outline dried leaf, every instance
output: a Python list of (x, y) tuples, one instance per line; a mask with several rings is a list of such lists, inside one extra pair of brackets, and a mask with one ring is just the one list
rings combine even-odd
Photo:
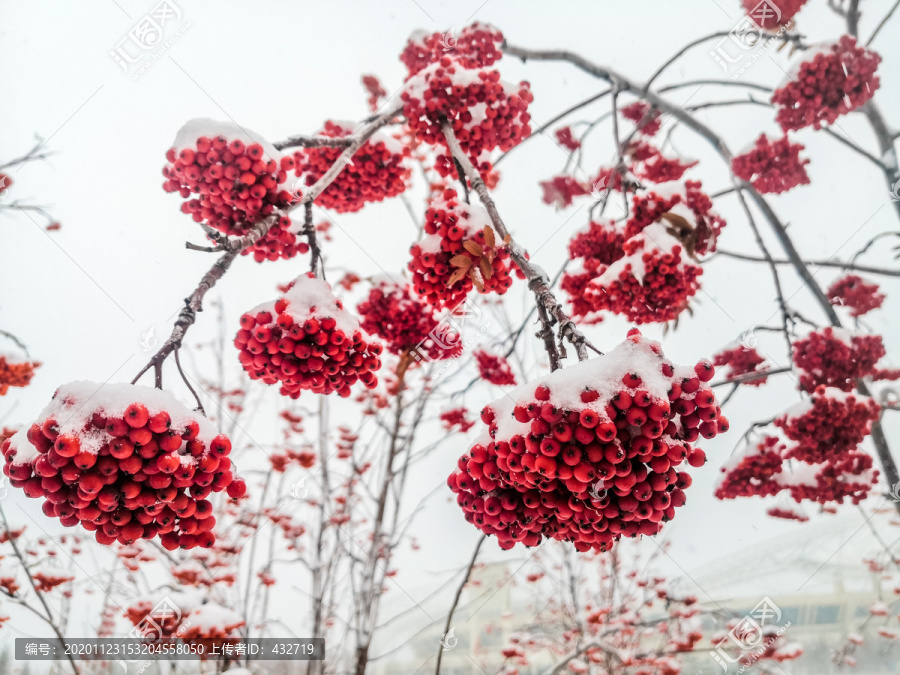
[(467, 272), (467, 268), (459, 268), (451, 275), (447, 282), (447, 287), (451, 287), (459, 281), (465, 276)]
[(453, 257), (449, 261), (452, 266), (462, 268), (466, 268), (470, 267), (472, 263), (472, 259), (467, 256), (461, 254)]
[(483, 249), (478, 243), (473, 240), (468, 240), (463, 243), (464, 248), (475, 256), (480, 257), (483, 253)]
[(489, 261), (484, 257), (480, 257), (479, 262), (481, 271), (485, 279), (490, 279), (493, 274), (493, 268)]
[(495, 248), (495, 237), (494, 233), (492, 229), (489, 225), (486, 225), (483, 230), (483, 234), (486, 246), (490, 248)]
[(470, 271), (470, 277), (473, 283), (479, 292), (484, 292), (484, 285), (482, 281), (481, 277), (476, 268), (472, 268)]
[(511, 241), (511, 236), (512, 235), (508, 234), (504, 237), (504, 244), (508, 247)]

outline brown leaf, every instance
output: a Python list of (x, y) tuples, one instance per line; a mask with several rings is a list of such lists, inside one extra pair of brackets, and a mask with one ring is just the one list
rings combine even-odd
[(512, 235), (508, 234), (504, 237), (504, 244), (508, 247), (511, 241), (511, 236)]
[(483, 234), (486, 246), (490, 248), (495, 248), (495, 237), (494, 233), (492, 229), (489, 225), (486, 225), (483, 230)]
[(461, 254), (453, 257), (449, 261), (451, 265), (464, 269), (470, 267), (472, 263), (472, 259), (467, 256)]
[(473, 283), (479, 292), (484, 292), (484, 285), (480, 276), (476, 268), (472, 268), (469, 275)]
[(493, 274), (493, 268), (491, 264), (485, 257), (480, 257), (479, 262), (481, 271), (485, 279), (490, 279)]
[(451, 287), (465, 276), (467, 272), (467, 268), (458, 268), (450, 277), (447, 282), (447, 287)]
[(475, 256), (480, 257), (483, 253), (483, 249), (478, 243), (473, 240), (468, 240), (463, 243), (464, 248)]

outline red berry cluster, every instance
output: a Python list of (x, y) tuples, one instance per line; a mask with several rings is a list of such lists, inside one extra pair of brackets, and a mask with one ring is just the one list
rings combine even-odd
[[(806, 4), (807, 0), (778, 0), (777, 4), (769, 2), (762, 3), (758, 0), (742, 0), (742, 4), (750, 19), (760, 28), (771, 30), (776, 29), (789, 23), (802, 7)], [(772, 9), (777, 6), (777, 12)]]
[(654, 535), (685, 501), (684, 489), (692, 483), (689, 473), (676, 470), (686, 459), (695, 468), (705, 464), (704, 452), (691, 446), (699, 437), (710, 438), (729, 428), (707, 383), (715, 371), (707, 360), (693, 368), (673, 366), (662, 354), (660, 345), (631, 330), (626, 341), (608, 354), (550, 374), (538, 384), (529, 383), (482, 410), (482, 418), (490, 430), (458, 463), (458, 470), (447, 479), (468, 521), (489, 535), (497, 535), (500, 548), (509, 549), (517, 542), (536, 547), (544, 537), (573, 542), (578, 551), (607, 550), (620, 536)]
[(387, 93), (376, 76), (372, 75), (364, 75), (362, 78), (362, 83), (369, 95), (367, 102), (371, 111), (374, 112), (378, 109), (378, 103), (380, 99), (386, 97)]
[(479, 371), (479, 376), (484, 380), (498, 386), (515, 385), (516, 383), (515, 377), (508, 362), (504, 357), (491, 354), (482, 349), (477, 349), (472, 352)]
[(581, 146), (581, 142), (573, 136), (571, 127), (567, 126), (556, 130), (555, 135), (560, 145), (571, 151), (578, 150)]
[(588, 195), (588, 190), (573, 177), (566, 175), (560, 175), (554, 177), (547, 181), (540, 182), (539, 184), (543, 191), (542, 200), (547, 204), (553, 205), (558, 209), (564, 208), (570, 206), (573, 202), (574, 197)]
[(703, 254), (714, 252), (717, 239), (726, 222), (712, 210), (712, 200), (702, 189), (700, 181), (687, 181), (672, 188), (657, 187), (641, 195), (634, 195), (631, 216), (627, 222), (625, 232), (626, 237), (632, 237), (649, 225), (660, 220), (666, 222), (673, 234), (683, 241), (690, 253)]
[[(316, 204), (342, 213), (359, 211), (367, 202), (375, 202), (399, 195), (407, 189), (410, 171), (405, 164), (405, 157), (410, 153), (400, 142), (384, 134), (376, 133), (358, 151), (330, 185), (315, 200)], [(308, 187), (313, 185), (327, 172), (342, 153), (345, 148), (324, 146), (297, 151), (293, 157), (296, 173)], [(333, 138), (343, 138), (351, 135), (357, 129), (355, 124), (328, 121), (320, 135)]]
[(805, 167), (810, 159), (800, 159), (799, 153), (804, 149), (803, 144), (791, 143), (787, 136), (771, 142), (765, 134), (761, 134), (755, 143), (754, 147), (745, 153), (734, 157), (732, 161), (732, 172), (739, 178), (749, 182), (761, 193), (780, 193), (785, 192), (799, 185), (806, 185), (810, 183)]
[(879, 292), (879, 286), (875, 284), (868, 284), (860, 276), (850, 274), (837, 279), (829, 288), (827, 294), (830, 302), (834, 305), (849, 307), (851, 317), (858, 317), (882, 306), (885, 295)]
[(240, 350), (239, 360), (252, 379), (259, 379), (268, 384), (281, 383), (280, 394), (296, 399), (304, 389), (320, 394), (338, 393), (342, 397), (350, 396), (350, 387), (358, 380), (370, 389), (377, 385), (376, 371), (380, 368), (381, 345), (364, 341), (356, 319), (343, 309), (341, 301), (336, 298), (327, 282), (314, 278), (311, 274), (298, 277), (284, 294), (274, 302), (264, 304), (244, 314), (233, 344)]
[(876, 484), (879, 473), (877, 469), (873, 469), (873, 459), (867, 454), (857, 450), (852, 450), (839, 457), (832, 457), (822, 465), (816, 465), (807, 468), (807, 473), (814, 473), (809, 481), (799, 471), (794, 470), (794, 479), (787, 487), (795, 501), (808, 500), (823, 504), (831, 502), (843, 503), (844, 498), (849, 498), (853, 504), (857, 504), (864, 499)]
[(219, 651), (224, 643), (234, 639), (234, 633), (245, 624), (244, 620), (234, 611), (212, 602), (200, 591), (179, 592), (175, 591), (167, 591), (165, 595), (157, 594), (142, 598), (129, 605), (125, 610), (125, 616), (136, 628), (138, 633), (146, 639), (152, 640), (160, 638), (176, 638), (187, 641), (203, 639), (216, 641), (215, 645), (207, 644), (206, 654), (214, 647)]
[(660, 130), (661, 124), (658, 111), (654, 110), (651, 114), (651, 107), (649, 103), (642, 101), (637, 101), (620, 109), (622, 117), (633, 122), (637, 125), (641, 125), (638, 130), (640, 134), (647, 136), (653, 136)]
[(623, 243), (623, 256), (604, 269), (600, 275), (589, 282), (584, 289), (583, 298), (595, 312), (605, 310), (622, 314), (634, 323), (663, 322), (675, 319), (687, 305), (690, 298), (697, 292), (702, 268), (682, 256), (683, 246), (662, 224), (654, 223)]
[(881, 83), (875, 73), (882, 58), (876, 53), (858, 46), (854, 37), (844, 34), (838, 42), (817, 51), (800, 64), (794, 77), (786, 84), (774, 92), (771, 100), (778, 108), (775, 118), (784, 131), (796, 130), (811, 126), (818, 129), (831, 124), (839, 117), (858, 108), (870, 100)]
[[(487, 213), (481, 206), (459, 203), (455, 189), (446, 189), (441, 196), (433, 200), (425, 215), (424, 238), (411, 246), (412, 259), (407, 266), (413, 274), (413, 287), (416, 293), (436, 307), (454, 307), (463, 302), (474, 286), (481, 293), (496, 292), (502, 296), (512, 284), (512, 266), (506, 246), (501, 242), (497, 242)], [(521, 271), (516, 268), (516, 273), (523, 279)]]
[(820, 463), (830, 459), (841, 458), (849, 452), (854, 451), (869, 433), (872, 422), (878, 419), (880, 411), (878, 404), (871, 398), (852, 393), (846, 393), (837, 388), (820, 386), (813, 393), (810, 400), (802, 402), (791, 408), (775, 420), (775, 425), (781, 428), (789, 439), (797, 444), (786, 453), (786, 458), (796, 458), (809, 463)]
[(447, 56), (451, 56), (460, 61), (465, 68), (481, 68), (491, 66), (503, 56), (499, 48), (504, 41), (504, 36), (499, 30), (489, 25), (475, 22), (462, 30), (459, 36), (454, 36), (452, 30), (445, 33), (437, 33), (429, 34), (421, 32), (412, 35), (400, 56), (400, 60), (407, 66), (410, 78), (423, 69)]
[(811, 332), (804, 338), (794, 342), (793, 359), (796, 366), (800, 371), (800, 387), (808, 392), (812, 392), (820, 385), (837, 388), (848, 393), (856, 388), (856, 380), (862, 378), (885, 379), (899, 379), (900, 371), (884, 370), (878, 369), (876, 365), (886, 352), (880, 335), (854, 334), (845, 330), (827, 327), (820, 330)]
[[(741, 346), (737, 346), (731, 349), (724, 350), (714, 356), (713, 364), (718, 367), (725, 366), (730, 367), (726, 379), (734, 379), (747, 374), (765, 372), (769, 368), (758, 368), (765, 362), (765, 358), (760, 355), (755, 348), (749, 348)], [(743, 383), (752, 386), (760, 386), (766, 383), (768, 377), (762, 376), (755, 379), (748, 380)]]
[(476, 424), (468, 418), (468, 410), (463, 407), (443, 411), (440, 415), (440, 419), (444, 428), (451, 431), (455, 426), (463, 434)]
[(439, 62), (427, 67), (410, 80), (401, 95), (404, 105), (403, 112), (417, 139), (430, 144), (446, 145), (441, 126), (443, 119), (449, 120), (461, 147), (475, 163), (479, 163), (482, 153), (498, 148), (505, 151), (511, 149), (530, 134), (530, 116), (526, 109), (533, 99), (528, 82), (521, 82), (517, 89), (501, 82), (499, 72), (492, 70), (470, 70), (453, 58), (444, 55)]
[(663, 183), (681, 179), (684, 173), (698, 163), (697, 161), (683, 162), (679, 159), (668, 158), (652, 145), (641, 141), (634, 141), (625, 152), (631, 161), (631, 170), (638, 179), (655, 183)]
[(384, 341), (388, 352), (402, 356), (414, 348), (420, 357), (435, 360), (458, 358), (462, 351), (462, 344), (459, 334), (448, 324), (439, 322), (432, 307), (422, 302), (411, 293), (409, 286), (401, 286), (391, 281), (381, 280), (372, 287), (367, 298), (357, 306), (357, 310), (361, 318), (360, 327), (371, 335), (376, 335)]
[[(182, 203), (182, 211), (198, 222), (204, 222), (225, 235), (243, 236), (262, 219), (289, 205), (296, 197), (282, 186), (294, 164), (292, 157), (282, 157), (275, 148), (263, 142), (249, 142), (248, 134), (238, 126), (209, 120), (195, 120), (184, 125), (166, 156), (170, 164), (163, 168), (165, 192), (178, 192), (184, 199), (194, 194), (199, 196)], [(288, 216), (281, 216), (265, 236), (252, 247), (243, 250), (243, 255), (252, 252), (258, 262), (292, 257), (309, 249), (305, 243), (298, 243)]]
[(100, 544), (129, 543), (158, 536), (166, 549), (209, 547), (216, 541), (212, 529), (216, 522), (208, 496), (230, 487), (234, 479), (229, 456), (231, 441), (164, 391), (134, 385), (76, 382), (61, 387), (33, 425), (3, 443), (4, 471), (13, 486), (22, 488), (28, 498), (44, 497), (43, 512), (49, 517), (56, 517), (67, 527), (78, 524), (93, 532)]
[(720, 469), (723, 475), (715, 491), (716, 499), (733, 499), (738, 497), (761, 496), (768, 496), (776, 494), (782, 490), (784, 486), (776, 481), (782, 471), (786, 446), (779, 438), (767, 435), (758, 443), (749, 447), (747, 451), (730, 459)]
[(35, 369), (41, 365), (41, 362), (21, 361), (17, 360), (8, 355), (0, 354), (0, 396), (5, 395), (8, 391), (10, 387), (24, 387), (28, 385), (33, 377)]
[(590, 281), (600, 275), (604, 269), (623, 256), (624, 234), (616, 227), (614, 221), (607, 224), (591, 221), (587, 230), (575, 235), (569, 242), (569, 257), (574, 261), (581, 261), (581, 270), (566, 271), (562, 278), (561, 288), (568, 294), (574, 316), (583, 318), (588, 324), (601, 321), (603, 316), (594, 312), (592, 304), (584, 299), (584, 291)]

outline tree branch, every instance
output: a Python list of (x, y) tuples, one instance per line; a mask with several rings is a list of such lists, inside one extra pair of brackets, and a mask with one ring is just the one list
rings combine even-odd
[[(444, 632), (445, 637), (450, 630), (453, 616), (459, 602), (462, 592), (468, 581), (482, 545), (488, 536), (484, 534), (479, 538), (464, 576), (456, 592), (445, 623)], [(443, 641), (439, 647), (437, 655), (437, 661), (435, 675), (440, 675), (442, 656), (444, 649)]]

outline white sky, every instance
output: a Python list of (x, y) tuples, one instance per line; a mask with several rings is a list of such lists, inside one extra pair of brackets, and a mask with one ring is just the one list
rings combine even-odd
[[(360, 75), (376, 74), (390, 94), (399, 89), (405, 69), (397, 57), (412, 30), (442, 31), (478, 19), (500, 27), (511, 43), (532, 48), (566, 47), (642, 81), (687, 41), (714, 31), (730, 29), (742, 15), (737, 0), (683, 0), (679, 3), (513, 2), (507, 0), (292, 3), (177, 0), (189, 26), (160, 60), (135, 82), (124, 75), (109, 53), (154, 2), (137, 1), (0, 3), (0, 88), (6, 102), (0, 130), (0, 163), (27, 151), (39, 133), (55, 156), (14, 171), (10, 197), (46, 205), (62, 223), (62, 231), (48, 234), (23, 215), (0, 218), (3, 263), (0, 267), (0, 327), (19, 335), (44, 364), (28, 389), (3, 398), (0, 416), (16, 403), (6, 423), (24, 423), (39, 412), (58, 384), (77, 379), (129, 381), (147, 357), (139, 342), (150, 327), (162, 339), (185, 296), (212, 262), (211, 255), (185, 250), (184, 241), (202, 242), (201, 232), (179, 211), (180, 199), (161, 190), (164, 155), (180, 125), (194, 116), (234, 120), (277, 141), (292, 134), (316, 132), (326, 118), (359, 119), (367, 115)], [(806, 146), (812, 184), (771, 200), (807, 258), (846, 258), (874, 234), (898, 226), (882, 175), (834, 140), (807, 130), (796, 135)], [(687, 503), (660, 536), (672, 540), (672, 569), (688, 571), (773, 535), (804, 527), (767, 518), (759, 501), (716, 502), (711, 493), (717, 470), (751, 420), (770, 418), (798, 397), (786, 379), (757, 391), (739, 392), (726, 409), (733, 431), (704, 445), (711, 462), (694, 472)], [(690, 364), (719, 350), (753, 324), (773, 322), (776, 307), (767, 268), (721, 259), (707, 266), (696, 312), (663, 340), (668, 357)], [(502, 163), (496, 202), (515, 237), (551, 275), (562, 263), (570, 235), (585, 224), (586, 210), (555, 211), (541, 202), (537, 183), (559, 172), (566, 158), (545, 136), (531, 141)], [(348, 267), (363, 276), (386, 273), (396, 276), (405, 266), (414, 229), (402, 204), (396, 200), (337, 217), (333, 241), (324, 251), (332, 280)], [(416, 529), (423, 550), (399, 561), (401, 585), (415, 597), (427, 593), (431, 571), (449, 569), (467, 560), (478, 533), (464, 522), (456, 505), (440, 497), (430, 499)], [(520, 63), (505, 57), (499, 65), (505, 81), (530, 80), (535, 98), (531, 111), (536, 124), (606, 86), (564, 64)], [(273, 297), (273, 288), (305, 270), (306, 259), (258, 265), (246, 258), (240, 260), (210, 296), (224, 298), (228, 321), (235, 327), (240, 311)], [(749, 144), (763, 131), (778, 133), (771, 110), (750, 106), (701, 111), (700, 118), (720, 131), (733, 150)], [(889, 120), (900, 125), (896, 18), (873, 45), (882, 55), (882, 87), (876, 98)], [(703, 141), (681, 128), (673, 137), (679, 152), (702, 160), (695, 172), (710, 193), (729, 186), (720, 160)], [(443, 482), (467, 444), (463, 439), (416, 469), (408, 506)], [(842, 26), (820, 0), (812, 0), (799, 17), (799, 28), (812, 42), (837, 38)], [(722, 76), (706, 46), (693, 50), (659, 81), (665, 83)], [(723, 197), (716, 204), (729, 223), (720, 241), (722, 248), (756, 253), (750, 233), (732, 197)], [(754, 63), (741, 80), (776, 85), (789, 61), (788, 53), (771, 50)], [(889, 352), (900, 347), (896, 323), (900, 302), (894, 293), (869, 323), (884, 335)], [(743, 90), (705, 87), (682, 89), (672, 100), (691, 103), (740, 98)], [(592, 173), (612, 156), (609, 125), (597, 130), (583, 166)], [(585, 331), (598, 347), (608, 350), (624, 338), (626, 323), (613, 320)], [(785, 268), (782, 282), (793, 306), (821, 320), (800, 281)], [(842, 118), (835, 130), (874, 152), (876, 146), (863, 118)], [(867, 36), (892, 3), (887, 0), (864, 0), (861, 34)], [(208, 311), (190, 333), (195, 340), (214, 335), (214, 314)], [(759, 334), (761, 349), (783, 364), (781, 339)], [(465, 403), (474, 411), (500, 394), (483, 388), (468, 396)], [(900, 449), (900, 426), (896, 415), (885, 418), (888, 441)], [(527, 304), (521, 283), (507, 296), (516, 313)], [(486, 549), (489, 559), (522, 558), (522, 551), (502, 555), (492, 542)], [(606, 101), (569, 120), (590, 119), (609, 109)], [(895, 265), (885, 253), (867, 255), (870, 264)], [(836, 273), (825, 268), (815, 276), (826, 286)], [(16, 505), (27, 500), (15, 493), (6, 502)], [(37, 501), (26, 508), (41, 520)], [(661, 337), (659, 329), (646, 327), (645, 334)]]

